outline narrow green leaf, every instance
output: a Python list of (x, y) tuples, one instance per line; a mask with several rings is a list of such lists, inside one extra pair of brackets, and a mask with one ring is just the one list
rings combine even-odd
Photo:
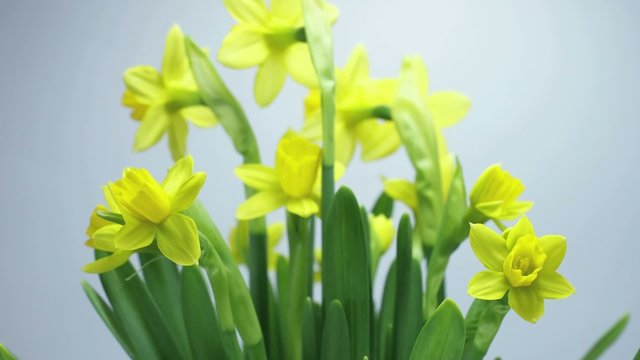
[(327, 222), (327, 237), (323, 243), (322, 275), (323, 287), (323, 298), (325, 306), (337, 299), (343, 304), (348, 322), (352, 355), (351, 359), (359, 359), (370, 354), (371, 298), (370, 267), (368, 260), (368, 249), (359, 207), (356, 198), (348, 188), (342, 187), (337, 192), (328, 213)]
[(222, 334), (215, 311), (209, 293), (208, 286), (199, 268), (194, 266), (189, 267), (183, 267), (180, 279), (181, 308), (192, 353), (195, 360), (218, 359), (227, 359), (222, 341)]
[(380, 311), (377, 321), (376, 332), (376, 339), (374, 342), (377, 346), (378, 359), (384, 360), (387, 359), (389, 360), (393, 358), (394, 350), (393, 341), (395, 333), (387, 334), (393, 327), (395, 312), (396, 290), (397, 287), (396, 282), (397, 277), (396, 272), (396, 261), (394, 260), (389, 269), (386, 278)]
[(507, 295), (503, 299), (495, 301), (480, 300), (478, 299), (474, 300), (465, 318), (466, 339), (462, 359), (469, 360), (483, 359), (487, 352), (500, 327), (502, 321), (510, 309), (507, 303)]
[(83, 280), (81, 284), (86, 295), (96, 311), (105, 324), (130, 358), (134, 357), (129, 341), (120, 321), (113, 313), (112, 309), (98, 293), (87, 282)]
[(16, 360), (16, 358), (4, 345), (0, 343), (0, 360)]
[(394, 200), (390, 196), (385, 193), (387, 192), (382, 191), (375, 203), (372, 209), (372, 214), (376, 215), (380, 215), (380, 214), (384, 215), (389, 218), (392, 216), (393, 212), (394, 204)]
[(419, 334), (411, 353), (410, 360), (432, 359), (449, 360), (457, 360), (461, 357), (464, 346), (465, 336), (464, 319), (456, 303), (447, 298), (438, 308), (430, 319), (423, 327)]
[(280, 318), (279, 319), (280, 308), (280, 304), (276, 298), (271, 282), (269, 282), (269, 327), (269, 336), (268, 338), (270, 343), (267, 348), (268, 350), (269, 359), (280, 359), (284, 356), (281, 347)]
[(640, 360), (640, 348), (636, 353), (633, 359), (634, 360)]
[(586, 355), (581, 359), (586, 360), (594, 360), (599, 359), (602, 354), (615, 342), (627, 326), (630, 317), (629, 314), (625, 314), (604, 334), (599, 339), (589, 350)]
[(302, 336), (303, 344), (302, 348), (303, 350), (303, 359), (308, 360), (317, 360), (319, 357), (317, 339), (320, 339), (319, 334), (316, 333), (316, 316), (313, 302), (311, 298), (307, 298), (304, 305), (303, 314), (303, 338)]
[(326, 317), (324, 328), (322, 335), (322, 350), (321, 352), (322, 360), (346, 360), (351, 358), (349, 329), (343, 308), (339, 300), (333, 300), (328, 307)]

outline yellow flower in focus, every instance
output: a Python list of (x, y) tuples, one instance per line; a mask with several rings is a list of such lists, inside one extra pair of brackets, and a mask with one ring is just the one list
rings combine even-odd
[[(301, 4), (300, 0), (271, 0), (269, 10), (263, 0), (224, 0), (224, 4), (234, 19), (238, 22), (224, 39), (218, 54), (218, 60), (226, 66), (237, 69), (242, 69), (258, 66), (254, 87), (254, 96), (258, 104), (263, 107), (269, 105), (275, 98), (281, 90), (288, 74), (296, 81), (308, 87), (314, 87), (317, 83), (316, 75), (312, 63), (308, 46), (304, 40), (304, 24)], [(336, 21), (339, 11), (332, 5), (322, 1), (327, 15), (332, 23)]]
[[(240, 264), (247, 263), (249, 247), (249, 223), (246, 221), (238, 221), (237, 225), (233, 227), (230, 232), (229, 239), (230, 251), (236, 263)], [(279, 222), (268, 226), (267, 231), (267, 246), (268, 268), (271, 270), (276, 270), (277, 266), (278, 253), (276, 252), (276, 248), (282, 238), (283, 232), (283, 224)]]
[(275, 168), (268, 167), (260, 164), (244, 164), (235, 169), (236, 176), (244, 183), (258, 192), (241, 204), (237, 210), (236, 217), (240, 220), (249, 220), (260, 217), (282, 206), (286, 206), (287, 211), (305, 218), (318, 213), (320, 209), (316, 183), (318, 179), (321, 159), (321, 148), (292, 132), (288, 132), (281, 139), (277, 147), (275, 163)]
[(165, 257), (179, 265), (188, 266), (197, 264), (200, 256), (200, 247), (197, 228), (194, 221), (189, 217), (180, 213), (190, 207), (204, 183), (206, 176), (203, 172), (193, 173), (193, 159), (189, 156), (176, 162), (169, 170), (167, 175), (161, 185), (149, 173), (146, 169), (128, 168), (124, 170), (123, 178), (109, 185), (110, 190), (121, 212), (125, 222), (124, 226), (115, 234), (114, 244), (116, 249), (132, 251), (146, 247), (152, 244), (155, 237), (159, 249)]
[(512, 220), (524, 214), (533, 206), (533, 202), (527, 201), (517, 201), (518, 197), (521, 195), (525, 188), (521, 181), (513, 176), (508, 172), (502, 169), (499, 164), (495, 164), (486, 169), (481, 175), (473, 187), (470, 193), (470, 198), (471, 206), (477, 214), (477, 222), (485, 222), (486, 218), (493, 219), (497, 219)]
[(162, 63), (162, 70), (158, 71), (150, 66), (138, 66), (130, 68), (124, 73), (124, 80), (126, 88), (122, 101), (124, 105), (132, 109), (132, 118), (142, 121), (134, 138), (134, 151), (143, 151), (155, 144), (162, 138), (164, 134), (168, 134), (169, 145), (174, 161), (182, 158), (186, 152), (186, 145), (188, 132), (187, 121), (199, 127), (211, 127), (217, 124), (217, 119), (211, 110), (202, 104), (198, 88), (191, 72), (184, 45), (184, 36), (178, 25), (173, 25), (167, 37), (165, 51)]
[(508, 304), (521, 318), (534, 323), (544, 314), (544, 299), (560, 299), (568, 297), (576, 291), (572, 286), (557, 270), (563, 260), (566, 250), (566, 240), (563, 236), (555, 235), (536, 236), (532, 225), (526, 217), (522, 217), (514, 227), (509, 229), (501, 236), (483, 224), (471, 224), (470, 241), (473, 252), (487, 269), (476, 274), (468, 283), (468, 292), (472, 297), (484, 300), (500, 300), (508, 291)]
[(379, 250), (380, 254), (384, 254), (387, 251), (391, 244), (395, 235), (395, 229), (392, 220), (384, 215), (380, 214), (378, 215), (369, 215), (369, 223), (371, 227), (372, 240), (376, 243)]

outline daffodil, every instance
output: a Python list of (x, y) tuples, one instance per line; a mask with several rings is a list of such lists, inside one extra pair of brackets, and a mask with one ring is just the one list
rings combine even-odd
[(206, 176), (203, 172), (193, 173), (193, 159), (189, 156), (177, 161), (169, 170), (162, 184), (158, 183), (149, 173), (146, 169), (128, 168), (124, 170), (123, 178), (110, 184), (109, 188), (122, 214), (125, 223), (115, 235), (114, 243), (115, 249), (133, 251), (151, 246), (155, 238), (157, 247), (164, 256), (179, 265), (188, 266), (197, 264), (201, 252), (197, 229), (194, 221), (189, 217), (180, 213), (190, 207), (204, 183)]
[[(304, 24), (301, 4), (300, 0), (271, 0), (269, 10), (263, 0), (224, 0), (224, 4), (232, 16), (238, 23), (234, 25), (224, 40), (218, 54), (218, 60), (226, 66), (237, 69), (242, 69), (258, 66), (254, 87), (254, 94), (256, 102), (261, 106), (267, 106), (272, 102), (281, 90), (288, 74), (296, 81), (308, 87), (316, 86), (317, 82), (316, 75), (312, 63), (308, 46), (305, 41)], [(338, 16), (337, 8), (321, 0), (322, 4), (331, 23), (335, 22)]]
[(379, 250), (380, 254), (384, 254), (390, 246), (393, 240), (395, 232), (395, 229), (393, 225), (393, 221), (384, 215), (381, 214), (377, 215), (369, 215), (369, 222), (371, 229), (372, 239), (372, 243), (375, 242), (376, 246)]
[(147, 149), (158, 142), (166, 132), (168, 136), (169, 147), (174, 160), (178, 160), (185, 155), (188, 131), (187, 121), (199, 127), (211, 127), (217, 124), (217, 119), (211, 110), (202, 104), (198, 88), (191, 72), (184, 45), (184, 36), (178, 25), (174, 25), (168, 33), (161, 72), (150, 66), (138, 66), (130, 68), (124, 74), (126, 89), (122, 100), (124, 105), (132, 109), (131, 117), (141, 122), (134, 139), (134, 151), (142, 151)]
[[(229, 239), (229, 244), (231, 253), (237, 264), (242, 264), (247, 262), (249, 247), (249, 223), (246, 221), (238, 221), (237, 225), (231, 228)], [(267, 226), (267, 243), (268, 247), (267, 251), (268, 263), (268, 268), (274, 271), (277, 267), (277, 260), (279, 255), (276, 250), (276, 248), (282, 238), (283, 232), (283, 224), (279, 222)]]
[(563, 260), (566, 250), (566, 240), (563, 236), (555, 235), (536, 236), (532, 224), (526, 217), (522, 217), (513, 228), (508, 229), (502, 237), (483, 224), (471, 224), (470, 241), (473, 252), (487, 269), (476, 274), (468, 284), (468, 293), (473, 297), (485, 300), (500, 300), (508, 291), (508, 304), (521, 318), (534, 323), (544, 314), (544, 299), (563, 299), (574, 293), (574, 288), (557, 270)]
[(280, 207), (285, 206), (289, 212), (306, 218), (320, 212), (319, 199), (316, 183), (318, 182), (321, 157), (321, 148), (293, 132), (289, 132), (280, 139), (277, 147), (275, 163), (275, 168), (269, 167), (259, 164), (244, 164), (235, 169), (236, 176), (244, 183), (258, 192), (241, 204), (237, 210), (236, 217), (240, 220), (249, 220), (263, 216)]
[(502, 169), (498, 163), (487, 168), (481, 175), (473, 187), (470, 193), (470, 201), (474, 212), (476, 213), (474, 222), (483, 222), (487, 219), (506, 220), (512, 220), (526, 213), (534, 204), (529, 201), (517, 201), (518, 197), (521, 195), (525, 188), (521, 181), (513, 176), (508, 172)]

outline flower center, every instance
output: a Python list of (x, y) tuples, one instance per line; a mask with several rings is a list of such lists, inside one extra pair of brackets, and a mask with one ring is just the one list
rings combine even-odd
[(513, 287), (530, 286), (535, 280), (538, 274), (542, 269), (546, 259), (546, 255), (540, 246), (537, 237), (531, 235), (526, 235), (517, 240), (516, 244), (506, 258), (503, 266), (503, 270), (505, 275)]
[(150, 222), (158, 224), (164, 221), (171, 214), (171, 202), (162, 188), (146, 169), (126, 169), (123, 178), (112, 184), (111, 189), (115, 198), (119, 205), (131, 215), (141, 221)]
[(285, 135), (278, 145), (276, 156), (276, 170), (282, 190), (288, 195), (294, 198), (302, 198), (307, 197), (311, 194), (317, 175), (321, 152), (320, 148), (316, 145), (303, 138), (296, 135)]

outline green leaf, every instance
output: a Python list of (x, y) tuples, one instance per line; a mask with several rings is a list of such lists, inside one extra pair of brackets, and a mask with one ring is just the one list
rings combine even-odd
[(16, 358), (4, 345), (0, 343), (0, 360), (16, 360)]
[(186, 327), (186, 331), (194, 360), (219, 359), (228, 359), (225, 353), (222, 341), (222, 334), (215, 311), (209, 293), (207, 284), (199, 268), (194, 266), (189, 267), (183, 267), (180, 279), (181, 309)]
[(627, 326), (630, 317), (629, 314), (625, 314), (594, 344), (587, 353), (582, 359), (585, 360), (594, 360), (599, 359), (602, 354), (615, 342)]
[(339, 300), (333, 300), (328, 307), (322, 337), (322, 347), (321, 356), (322, 360), (344, 360), (349, 359), (351, 355), (349, 329), (343, 308)]
[(86, 281), (82, 281), (81, 284), (86, 295), (96, 311), (105, 324), (130, 358), (134, 357), (129, 341), (120, 321), (113, 313), (113, 311), (105, 301)]
[(634, 360), (640, 360), (640, 348), (636, 353), (633, 359)]
[(394, 347), (393, 344), (394, 335), (393, 328), (395, 312), (396, 290), (396, 281), (397, 277), (396, 272), (396, 261), (394, 260), (389, 269), (386, 278), (380, 311), (377, 321), (376, 332), (376, 341), (373, 343), (377, 345), (378, 360), (392, 360)]
[(391, 219), (393, 212), (394, 204), (394, 200), (390, 196), (385, 193), (387, 192), (382, 191), (375, 203), (371, 211), (373, 215), (378, 215), (382, 214)]
[(483, 359), (497, 333), (504, 318), (509, 311), (507, 296), (502, 299), (495, 301), (491, 301), (475, 299), (467, 313), (465, 320), (466, 337), (464, 350), (462, 359), (469, 360)]
[(456, 303), (447, 298), (436, 310), (430, 320), (422, 327), (411, 353), (410, 360), (430, 359), (449, 360), (459, 360), (463, 351), (465, 336), (464, 319)]
[(322, 264), (323, 298), (325, 306), (337, 298), (344, 307), (349, 328), (352, 359), (359, 359), (370, 354), (371, 298), (370, 265), (368, 261), (368, 247), (360, 211), (356, 198), (348, 188), (343, 187), (338, 190), (333, 200), (327, 216), (327, 237), (323, 243), (323, 255)]
[(274, 291), (270, 282), (269, 283), (269, 327), (270, 325), (268, 339), (270, 343), (268, 347), (267, 346), (268, 351), (269, 359), (280, 359), (283, 355), (281, 347), (280, 318), (279, 320), (280, 305), (276, 298)]
[(321, 350), (320, 343), (322, 331), (322, 310), (319, 305), (314, 303), (311, 298), (306, 298), (303, 314), (303, 359), (308, 360), (319, 360)]

